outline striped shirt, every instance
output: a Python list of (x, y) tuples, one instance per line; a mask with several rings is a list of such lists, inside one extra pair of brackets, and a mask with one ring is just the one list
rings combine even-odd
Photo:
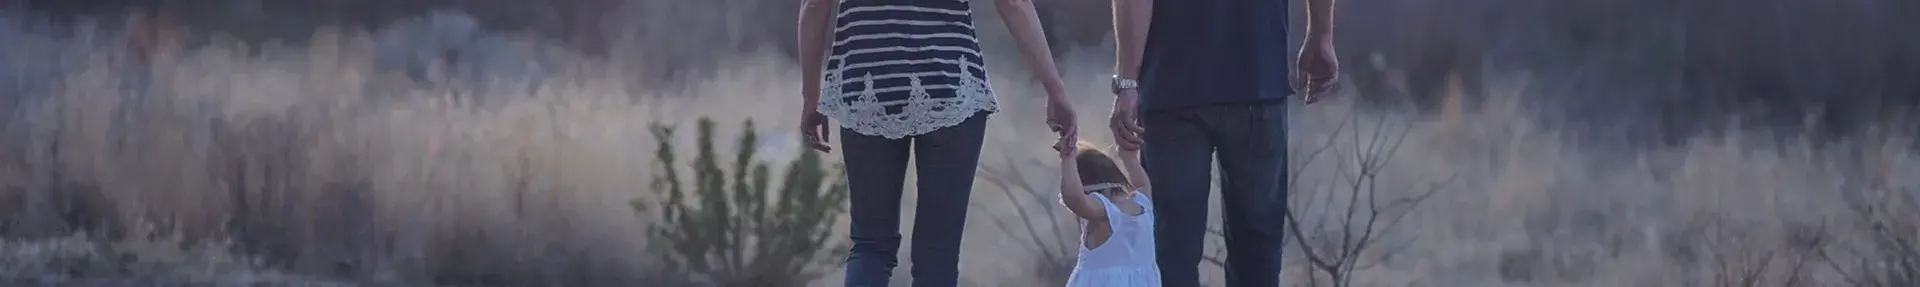
[(861, 134), (897, 139), (923, 134), (962, 123), (977, 114), (995, 112), (997, 108), (987, 80), (987, 71), (975, 36), (969, 0), (840, 0), (830, 56), (826, 61), (822, 95), (818, 107), (821, 113), (839, 121), (843, 127)]

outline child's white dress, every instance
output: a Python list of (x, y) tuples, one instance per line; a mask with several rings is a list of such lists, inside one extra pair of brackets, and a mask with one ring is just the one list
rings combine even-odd
[[(1150, 200), (1141, 192), (1132, 193), (1132, 200), (1142, 207), (1138, 215), (1124, 213), (1102, 193), (1092, 193), (1093, 197), (1103, 205), (1113, 232), (1108, 240), (1100, 246), (1090, 249), (1086, 248), (1084, 237), (1080, 243), (1077, 263), (1066, 286), (1071, 287), (1087, 286), (1112, 287), (1127, 287), (1131, 286), (1152, 287), (1161, 286), (1161, 277), (1156, 263), (1153, 210)], [(1081, 220), (1082, 230), (1086, 228), (1087, 220)]]

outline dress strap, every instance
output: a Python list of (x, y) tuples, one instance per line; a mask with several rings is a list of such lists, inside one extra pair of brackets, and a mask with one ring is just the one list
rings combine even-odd
[(1118, 208), (1106, 194), (1102, 193), (1093, 193), (1094, 197), (1101, 203), (1105, 212), (1108, 223), (1113, 230), (1117, 230), (1120, 227), (1121, 221), (1126, 220), (1131, 216)]
[(1152, 212), (1152, 202), (1150, 196), (1145, 193), (1146, 192), (1137, 191), (1130, 194), (1131, 199), (1137, 204), (1141, 207), (1144, 212)]

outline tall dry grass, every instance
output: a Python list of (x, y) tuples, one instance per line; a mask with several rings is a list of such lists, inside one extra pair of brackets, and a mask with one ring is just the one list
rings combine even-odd
[[(10, 23), (1, 29), (9, 75), (0, 148), (4, 250), (33, 250), (79, 230), (101, 235), (105, 250), (133, 250), (122, 246), (216, 246), (239, 264), (216, 264), (215, 274), (295, 273), (370, 284), (560, 286), (632, 286), (660, 278), (643, 228), (654, 221), (630, 210), (629, 199), (650, 197), (650, 123), (688, 124), (701, 115), (719, 120), (723, 135), (746, 119), (765, 124), (768, 138), (790, 137), (789, 120), (797, 116), (797, 68), (776, 52), (751, 53), (720, 61), (715, 71), (667, 89), (632, 88), (622, 63), (550, 51), (537, 59), (547, 70), (535, 77), (455, 81), (472, 69), (429, 61), (424, 83), (380, 66), (378, 38), (353, 30), (322, 33), (301, 47), (252, 46), (229, 41), (159, 50), (150, 63), (124, 60), (116, 30), (95, 28), (63, 36)], [(1352, 275), (1358, 286), (1693, 286), (1720, 283), (1738, 263), (1805, 274), (1812, 286), (1842, 285), (1879, 266), (1860, 260), (1884, 250), (1886, 238), (1913, 238), (1912, 204), (1871, 210), (1858, 204), (1911, 203), (1920, 178), (1910, 135), (1891, 132), (1867, 134), (1825, 147), (1752, 134), (1700, 135), (1681, 147), (1620, 152), (1584, 149), (1578, 136), (1539, 125), (1516, 100), (1494, 101), (1440, 122), (1353, 106), (1350, 94), (1341, 100), (1295, 109), (1291, 120), (1297, 172), (1295, 198), (1338, 198), (1345, 163), (1373, 142), (1354, 134), (1405, 134), (1392, 160), (1377, 165), (1381, 196), (1403, 196), (1436, 184), (1444, 188), (1378, 239), (1393, 248), (1374, 251)], [(993, 117), (983, 167), (1021, 167), (1021, 180), (980, 181), (966, 237), (963, 277), (975, 286), (1028, 286), (1039, 272), (1059, 272), (1024, 245), (1071, 237), (1071, 223), (1015, 232), (991, 222), (1065, 222), (1065, 214), (1046, 211), (1051, 184), (1037, 93), (1003, 42), (993, 48), (994, 85), (1006, 111)], [(1089, 130), (1097, 130), (1106, 104), (1099, 95), (1110, 57), (1090, 52), (1070, 54), (1062, 68)], [(17, 262), (67, 262), (8, 255), (5, 277), (154, 276), (128, 270), (94, 273)], [(1518, 100), (1538, 84), (1523, 74), (1490, 74), (1486, 97)], [(1832, 264), (1758, 264), (1761, 251), (1803, 249)], [(1311, 200), (1295, 200), (1302, 221), (1338, 220), (1341, 213), (1317, 213)], [(776, 141), (762, 154), (778, 160), (796, 147)], [(1318, 142), (1334, 148), (1309, 163), (1308, 150)], [(1307, 266), (1299, 263), (1288, 275), (1299, 279)], [(511, 38), (510, 43), (538, 45), (537, 39)], [(1211, 268), (1208, 281), (1218, 285), (1219, 269)], [(835, 286), (837, 274), (814, 284)]]

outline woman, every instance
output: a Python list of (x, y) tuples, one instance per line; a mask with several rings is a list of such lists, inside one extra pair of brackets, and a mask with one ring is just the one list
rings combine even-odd
[[(838, 9), (828, 6), (832, 0), (803, 0), (798, 33), (804, 79), (801, 129), (808, 146), (829, 152), (830, 117), (842, 125), (841, 144), (849, 185), (852, 248), (846, 267), (846, 286), (887, 286), (900, 242), (900, 204), (909, 155), (916, 161), (918, 199), (912, 240), (912, 274), (916, 286), (956, 286), (958, 277), (959, 251), (972, 184), (985, 133), (987, 115), (998, 111), (973, 27), (970, 0), (838, 0)], [(1048, 95), (1047, 124), (1064, 138), (1075, 135), (1074, 121), (1036, 15), (1029, 0), (996, 0), (997, 8)], [(829, 31), (828, 19), (836, 20)]]

